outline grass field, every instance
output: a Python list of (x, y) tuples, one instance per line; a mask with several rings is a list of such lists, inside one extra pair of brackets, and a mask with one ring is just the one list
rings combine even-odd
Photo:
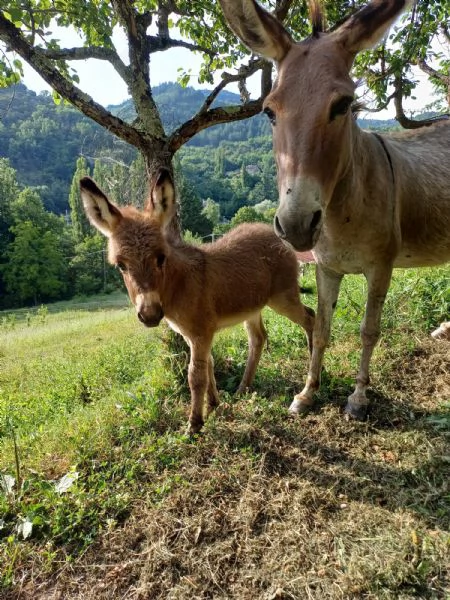
[[(339, 300), (316, 408), (303, 419), (288, 419), (286, 410), (294, 393), (301, 389), (307, 372), (306, 340), (297, 327), (268, 310), (264, 312), (270, 347), (264, 352), (252, 393), (240, 398), (233, 397), (246, 361), (246, 339), (242, 326), (221, 332), (213, 349), (222, 405), (194, 440), (185, 436), (189, 399), (186, 377), (187, 352), (164, 325), (149, 331), (138, 322), (124, 294), (0, 314), (0, 598), (9, 599), (264, 599), (450, 599), (450, 344), (429, 339), (429, 331), (450, 313), (450, 280), (447, 268), (396, 273), (383, 316), (383, 334), (372, 361), (371, 411), (365, 424), (344, 421), (342, 412), (357, 369), (359, 354), (359, 323), (363, 313), (365, 285), (361, 277), (348, 277)], [(303, 283), (313, 282), (312, 267), (308, 268)], [(315, 295), (302, 298), (314, 307)]]

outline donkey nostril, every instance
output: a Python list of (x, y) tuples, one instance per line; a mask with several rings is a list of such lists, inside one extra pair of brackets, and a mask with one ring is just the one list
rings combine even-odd
[(321, 210), (317, 210), (319, 211), (314, 212), (311, 222), (311, 229), (315, 229), (319, 223), (321, 218)]
[(139, 311), (138, 315), (137, 315), (140, 322), (145, 324), (145, 320), (141, 313)]
[(286, 238), (286, 234), (279, 220), (278, 216), (275, 216), (274, 219), (274, 228), (275, 232), (280, 238), (284, 239)]

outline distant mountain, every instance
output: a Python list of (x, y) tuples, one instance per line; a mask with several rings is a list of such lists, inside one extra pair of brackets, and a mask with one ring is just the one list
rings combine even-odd
[[(5, 89), (0, 89), (0, 156), (9, 158), (12, 167), (17, 170), (19, 181), (23, 186), (36, 186), (40, 188), (41, 196), (47, 209), (60, 213), (66, 211), (69, 188), (78, 156), (83, 155), (93, 160), (102, 155), (128, 163), (136, 157), (136, 150), (113, 136), (72, 107), (63, 103), (57, 106), (48, 92), (38, 94), (28, 90), (22, 83)], [(215, 148), (227, 143), (244, 143), (251, 146), (255, 137), (260, 139), (252, 144), (256, 152), (261, 145), (261, 138), (270, 138), (270, 124), (264, 115), (258, 115), (250, 119), (212, 127), (195, 136), (183, 151), (184, 157), (189, 146)], [(162, 115), (164, 125), (169, 132), (196, 114), (210, 91), (182, 87), (175, 83), (166, 83), (154, 88), (154, 97)], [(108, 107), (112, 112), (125, 120), (132, 121), (135, 115), (132, 103), (129, 99), (122, 104)], [(382, 129), (392, 128), (396, 121), (360, 120), (361, 126)], [(217, 99), (216, 104), (239, 104), (239, 95), (223, 90)]]
[[(164, 125), (167, 131), (172, 131), (194, 115), (201, 106), (210, 92), (204, 89), (184, 88), (176, 83), (164, 83), (154, 89), (154, 97), (163, 119)], [(266, 115), (259, 114), (248, 120), (214, 126), (203, 131), (196, 135), (188, 144), (194, 146), (212, 146), (216, 147), (223, 141), (245, 141), (252, 138), (271, 134), (271, 127)], [(398, 127), (398, 123), (393, 119), (386, 120), (374, 119), (364, 119), (358, 118), (358, 123), (363, 129), (376, 130), (386, 130)], [(110, 106), (111, 112), (125, 120), (132, 121), (135, 117), (135, 112), (131, 99), (118, 105)], [(238, 94), (223, 90), (216, 99), (213, 106), (228, 105), (240, 105), (240, 98)]]

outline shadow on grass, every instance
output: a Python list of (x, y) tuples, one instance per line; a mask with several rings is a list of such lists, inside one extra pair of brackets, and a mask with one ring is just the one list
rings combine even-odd
[[(260, 423), (260, 428), (227, 430), (228, 438), (221, 441), (231, 449), (242, 447), (263, 459), (261, 475), (268, 478), (283, 478), (297, 486), (307, 483), (323, 491), (314, 497), (309, 510), (313, 519), (315, 510), (331, 512), (340, 510), (341, 504), (355, 501), (362, 504), (361, 511), (367, 510), (368, 519), (373, 506), (394, 512), (401, 510), (412, 511), (418, 516), (425, 527), (432, 530), (439, 528), (450, 532), (450, 509), (448, 503), (448, 459), (439, 449), (444, 450), (448, 441), (444, 431), (433, 430), (434, 450), (426, 448), (427, 460), (419, 460), (426, 453), (420, 450), (413, 460), (409, 455), (411, 442), (405, 442), (405, 456), (403, 461), (401, 441), (419, 432), (432, 431), (427, 421), (437, 413), (422, 414), (421, 420), (403, 419), (381, 403), (373, 412), (367, 423), (346, 422), (334, 409), (323, 415), (313, 413), (291, 425), (287, 420), (285, 426), (281, 421)], [(385, 438), (383, 429), (392, 430), (394, 420), (396, 441)], [(363, 457), (361, 450), (366, 445)]]
[[(326, 490), (337, 490), (346, 501), (357, 501), (372, 507), (377, 506), (394, 512), (402, 509), (415, 512), (426, 527), (450, 530), (450, 510), (448, 506), (448, 465), (444, 450), (448, 445), (449, 413), (445, 408), (427, 408), (415, 391), (428, 367), (420, 375), (409, 366), (405, 372), (406, 357), (416, 356), (422, 359), (427, 353), (417, 349), (404, 353), (392, 362), (388, 376), (388, 394), (376, 388), (367, 391), (370, 402), (367, 420), (362, 423), (344, 420), (344, 408), (355, 383), (351, 377), (335, 377), (325, 370), (322, 374), (322, 385), (311, 413), (303, 419), (288, 418), (287, 409), (292, 397), (298, 390), (304, 374), (297, 372), (295, 379), (280, 375), (275, 379), (257, 375), (250, 395), (238, 399), (234, 394), (246, 365), (216, 357), (215, 373), (218, 389), (228, 397), (229, 408), (220, 407), (211, 429), (207, 425), (205, 435), (213, 435), (212, 441), (233, 450), (245, 449), (264, 459), (264, 475), (304, 480), (323, 490), (322, 508), (328, 503), (326, 510), (339, 510), (338, 494), (333, 502)], [(179, 335), (169, 338), (172, 364), (176, 362), (180, 388), (188, 396), (187, 375), (188, 349)], [(397, 385), (397, 376), (409, 375)], [(420, 438), (421, 448), (415, 448), (416, 440)], [(431, 386), (426, 393), (432, 397)], [(426, 443), (432, 438), (433, 444)]]

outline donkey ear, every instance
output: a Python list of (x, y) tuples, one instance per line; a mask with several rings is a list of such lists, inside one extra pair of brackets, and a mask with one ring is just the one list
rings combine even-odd
[(370, 48), (376, 45), (387, 32), (391, 25), (410, 2), (410, 0), (374, 0), (363, 8), (358, 11), (344, 23), (332, 34), (351, 54), (356, 55), (359, 51)]
[(145, 210), (165, 228), (176, 214), (176, 204), (174, 184), (170, 172), (166, 169), (160, 169), (152, 183), (150, 195), (146, 205)]
[(105, 237), (110, 237), (122, 216), (119, 208), (109, 201), (105, 194), (101, 191), (93, 180), (89, 177), (83, 177), (80, 181), (80, 190), (85, 212), (91, 224), (99, 230)]
[(253, 0), (219, 0), (227, 22), (233, 31), (242, 42), (252, 51), (266, 58), (279, 62), (285, 57), (293, 42), (291, 36), (279, 21), (268, 12), (263, 9)]

